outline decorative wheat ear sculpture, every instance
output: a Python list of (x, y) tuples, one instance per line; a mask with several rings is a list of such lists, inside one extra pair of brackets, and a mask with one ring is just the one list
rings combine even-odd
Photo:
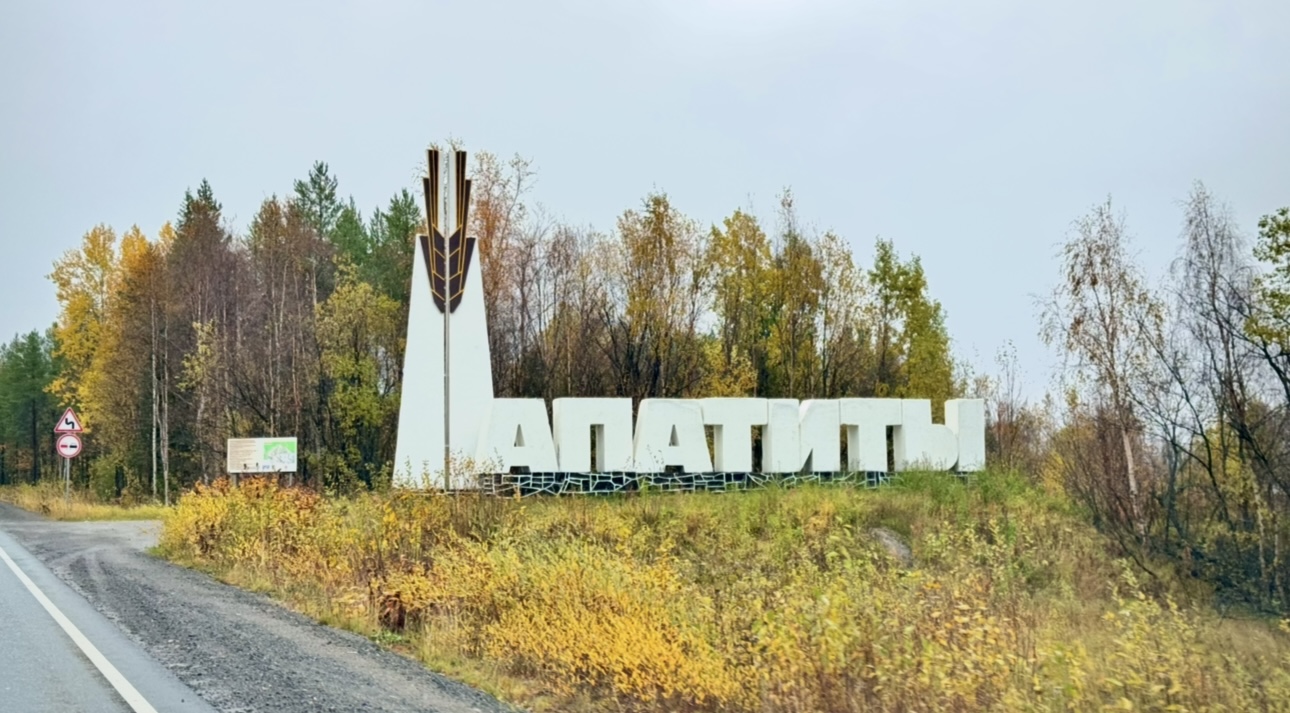
[(465, 178), (467, 155), (465, 151), (455, 151), (456, 170), (454, 174), (456, 207), (455, 224), (450, 235), (445, 238), (439, 228), (440, 188), (440, 151), (432, 148), (428, 153), (428, 173), (423, 179), (429, 235), (419, 235), (435, 304), (440, 312), (448, 314), (455, 312), (461, 301), (472, 260), (476, 239), (466, 236), (469, 214), (471, 181)]

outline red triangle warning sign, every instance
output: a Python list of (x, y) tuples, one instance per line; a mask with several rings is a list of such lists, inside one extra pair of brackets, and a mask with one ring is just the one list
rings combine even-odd
[(72, 408), (68, 408), (59, 421), (54, 431), (56, 433), (80, 433), (84, 431), (79, 417)]

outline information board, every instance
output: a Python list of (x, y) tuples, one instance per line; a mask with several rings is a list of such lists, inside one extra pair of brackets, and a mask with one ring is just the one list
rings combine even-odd
[(297, 469), (297, 438), (263, 438), (229, 439), (227, 449), (227, 472), (231, 474), (238, 473), (295, 473)]

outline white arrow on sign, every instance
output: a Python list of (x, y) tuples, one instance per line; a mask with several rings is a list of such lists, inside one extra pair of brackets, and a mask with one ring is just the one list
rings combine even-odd
[(56, 433), (80, 433), (84, 431), (79, 417), (72, 408), (68, 408), (58, 423), (54, 431)]
[(82, 449), (82, 442), (80, 437), (73, 433), (64, 433), (57, 438), (56, 445), (56, 449), (59, 455), (69, 459), (77, 457)]

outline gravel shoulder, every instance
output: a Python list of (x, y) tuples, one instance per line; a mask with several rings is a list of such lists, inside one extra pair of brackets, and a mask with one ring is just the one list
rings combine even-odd
[(159, 522), (54, 522), (0, 503), (0, 526), (106, 617), (218, 711), (227, 713), (344, 711), (382, 712), (489, 713), (515, 710), (486, 694), (427, 670), (418, 663), (378, 647), (367, 639), (322, 625), (290, 611), (266, 597), (227, 586), (206, 575), (161, 561), (145, 552), (157, 541)]

